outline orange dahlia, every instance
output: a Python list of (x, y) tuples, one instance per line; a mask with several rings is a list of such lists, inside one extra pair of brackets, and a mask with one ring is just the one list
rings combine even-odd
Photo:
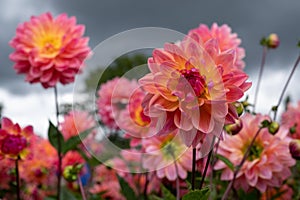
[[(141, 79), (140, 83), (145, 91), (148, 93), (144, 99), (143, 103), (145, 114), (150, 116), (151, 120), (159, 118), (157, 125), (158, 129), (158, 133), (169, 133), (176, 129), (178, 129), (187, 146), (196, 146), (206, 135), (219, 137), (222, 131), (226, 119), (233, 122), (237, 115), (231, 104), (241, 98), (246, 90), (252, 85), (246, 81), (248, 76), (240, 70), (233, 68), (230, 70), (226, 70), (216, 62), (202, 46), (196, 41), (189, 36), (182, 41), (175, 44), (166, 43), (163, 49), (154, 49), (153, 56), (148, 61), (148, 65), (151, 72)], [(234, 61), (228, 61), (232, 66)], [(234, 56), (230, 56), (227, 58), (234, 58)]]
[(19, 25), (16, 31), (16, 36), (10, 41), (10, 45), (16, 50), (10, 55), (10, 59), (15, 63), (14, 68), (18, 74), (26, 74), (26, 81), (32, 83), (36, 83), (40, 82), (44, 88), (53, 87), (59, 82), (63, 84), (73, 83), (75, 75), (80, 71), (80, 68), (90, 52), (90, 48), (88, 46), (88, 38), (82, 37), (86, 28), (82, 25), (76, 25), (76, 17), (69, 17), (65, 14), (61, 14), (55, 18), (49, 13), (45, 13), (39, 16), (33, 16), (29, 21)]

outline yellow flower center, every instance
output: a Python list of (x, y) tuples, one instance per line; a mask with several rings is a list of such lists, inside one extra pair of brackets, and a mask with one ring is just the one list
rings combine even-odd
[(57, 56), (60, 52), (62, 45), (62, 38), (61, 34), (49, 33), (45, 33), (36, 39), (36, 46), (39, 50), (40, 56), (46, 58), (53, 58)]

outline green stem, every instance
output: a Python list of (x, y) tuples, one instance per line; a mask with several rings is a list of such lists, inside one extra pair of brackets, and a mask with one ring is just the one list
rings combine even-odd
[(255, 114), (256, 103), (257, 105), (258, 94), (259, 90), (262, 77), (264, 67), (267, 53), (268, 48), (265, 45), (263, 48), (263, 52), (261, 64), (259, 74), (258, 80), (256, 88), (254, 98), (253, 111)]
[[(59, 137), (57, 137), (58, 151), (58, 164), (57, 181), (57, 200), (60, 200), (61, 188), (61, 183), (62, 167), (62, 163), (61, 146), (61, 142)], [(58, 97), (57, 86), (54, 87), (55, 102), (56, 112), (57, 127), (58, 129), (59, 123), (59, 114)]]
[(192, 175), (191, 180), (192, 190), (195, 190), (195, 173), (196, 169), (195, 171), (196, 167), (196, 148), (193, 148), (192, 155)]
[(213, 149), (215, 142), (215, 137), (214, 135), (211, 145), (210, 149), (211, 147), (211, 149), (208, 155), (207, 161), (206, 162), (204, 171), (202, 175), (202, 179), (201, 180), (199, 189), (201, 190), (203, 186), (205, 179), (207, 173), (208, 167), (210, 163), (211, 158), (213, 153)]
[(17, 200), (20, 200), (21, 199), (20, 194), (20, 182), (19, 171), (19, 167), (18, 162), (20, 158), (19, 155), (15, 161), (16, 175), (16, 180), (17, 194)]
[(259, 134), (262, 129), (262, 127), (260, 127), (253, 138), (250, 144), (247, 148), (247, 149), (240, 163), (236, 168), (234, 172), (233, 178), (229, 184), (228, 185), (224, 194), (222, 198), (222, 200), (227, 200), (227, 199), (234, 183), (236, 179), (236, 177), (242, 167), (244, 163), (248, 157), (251, 149), (255, 141)]
[(275, 121), (276, 119), (278, 108), (281, 103), (282, 100), (287, 88), (290, 81), (299, 63), (300, 59), (300, 55), (299, 55), (295, 63), (291, 72), (285, 85), (279, 99), (274, 112), (274, 116), (273, 120)]
[(80, 190), (82, 198), (82, 200), (86, 200), (86, 197), (84, 189), (82, 183), (81, 179), (78, 173), (77, 177)]

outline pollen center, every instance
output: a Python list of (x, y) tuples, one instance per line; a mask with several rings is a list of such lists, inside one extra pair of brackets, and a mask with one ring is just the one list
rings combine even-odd
[(194, 91), (196, 96), (199, 97), (200, 97), (204, 94), (206, 90), (206, 86), (205, 77), (201, 76), (198, 69), (194, 68), (193, 68), (189, 70), (184, 69), (180, 71), (180, 72), (189, 83), (190, 85), (190, 87), (192, 87)]

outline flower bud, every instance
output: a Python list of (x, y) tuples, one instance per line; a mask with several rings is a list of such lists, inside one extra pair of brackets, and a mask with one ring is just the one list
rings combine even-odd
[(279, 123), (274, 121), (273, 121), (269, 124), (268, 129), (271, 134), (276, 134), (278, 131), (280, 127)]
[(289, 144), (289, 149), (291, 154), (294, 159), (300, 160), (300, 140), (298, 139), (293, 139), (295, 140), (291, 140), (291, 142)]
[(233, 104), (236, 109), (236, 110), (238, 114), (238, 116), (241, 116), (244, 110), (244, 108), (243, 103), (239, 102), (234, 102)]
[(83, 167), (83, 165), (81, 164), (77, 164), (73, 165), (69, 165), (64, 168), (63, 172), (63, 176), (67, 181), (72, 182), (77, 180), (77, 177)]
[(224, 128), (227, 133), (231, 135), (235, 135), (243, 128), (243, 124), (241, 119), (238, 119), (234, 122), (236, 123), (225, 125)]
[(278, 35), (274, 33), (273, 33), (269, 35), (266, 40), (266, 44), (268, 48), (272, 48), (274, 49), (278, 47), (280, 43), (280, 41)]

